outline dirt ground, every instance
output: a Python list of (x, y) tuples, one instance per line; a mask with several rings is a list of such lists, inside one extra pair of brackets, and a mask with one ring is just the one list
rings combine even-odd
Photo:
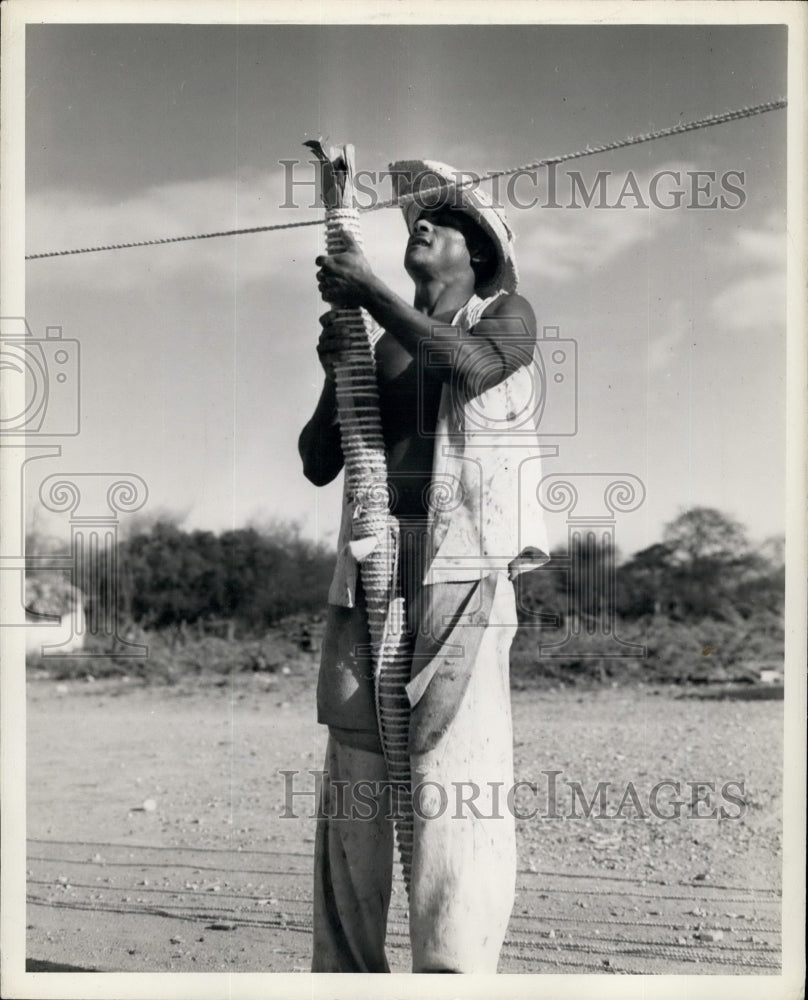
[[(28, 864), (27, 953), (29, 970), (308, 972), (311, 942), (311, 888), (314, 770), (320, 769), (326, 736), (315, 720), (311, 677), (254, 675), (142, 688), (133, 682), (30, 681), (28, 704)], [(538, 814), (518, 821), (518, 893), (500, 965), (500, 972), (771, 974), (780, 970), (782, 700), (708, 700), (668, 689), (514, 691), (515, 777), (524, 784), (515, 801), (520, 812)], [(409, 971), (405, 891), (397, 880), (387, 933), (392, 971)], [(578, 781), (587, 800), (595, 799), (598, 782), (610, 782), (601, 815), (587, 816), (571, 788)], [(282, 771), (294, 771), (298, 818), (282, 819), (287, 784)], [(673, 786), (659, 787), (655, 815), (650, 806), (651, 789), (665, 779), (679, 783), (680, 817), (674, 819)], [(701, 785), (693, 804), (693, 782), (713, 782), (713, 790)], [(555, 780), (555, 816), (547, 799)]]

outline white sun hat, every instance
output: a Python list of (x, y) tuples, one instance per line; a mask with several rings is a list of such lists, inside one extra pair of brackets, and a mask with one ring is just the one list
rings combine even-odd
[(518, 282), (518, 273), (514, 253), (514, 236), (502, 212), (494, 206), (490, 197), (472, 184), (463, 188), (456, 185), (470, 179), (469, 172), (463, 173), (441, 162), (429, 160), (403, 160), (389, 164), (396, 198), (411, 196), (401, 206), (408, 228), (411, 232), (419, 215), (426, 208), (446, 207), (464, 213), (476, 223), (491, 240), (497, 252), (498, 266), (494, 276), (476, 289), (479, 293), (489, 295), (501, 290), (510, 293), (515, 292)]

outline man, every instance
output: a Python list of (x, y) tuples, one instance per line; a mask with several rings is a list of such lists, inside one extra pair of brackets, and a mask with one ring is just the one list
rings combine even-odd
[[(392, 292), (373, 272), (364, 254), (348, 234), (343, 254), (317, 257), (319, 289), (332, 307), (363, 307), (379, 325), (374, 347), (392, 510), (400, 525), (399, 587), (404, 597), (411, 646), (409, 748), (415, 809), (409, 903), (414, 972), (495, 972), (513, 901), (516, 857), (513, 815), (506, 798), (513, 781), (508, 652), (516, 627), (513, 576), (546, 561), (546, 540), (536, 493), (539, 475), (536, 417), (535, 318), (529, 303), (516, 293), (517, 275), (511, 234), (503, 217), (480, 192), (452, 187), (456, 172), (441, 163), (411, 161), (391, 165), (399, 196), (412, 196), (403, 209), (410, 233), (403, 263), (416, 288), (412, 307)], [(349, 548), (351, 511), (345, 503), (318, 687), (318, 719), (330, 727), (315, 852), (314, 971), (389, 972), (384, 946), (393, 864), (392, 828), (383, 793), (387, 774), (380, 740), (361, 583)], [(344, 336), (332, 313), (326, 313), (318, 349), (326, 376), (319, 402), (299, 441), (305, 476), (318, 486), (332, 481), (343, 467), (333, 369)], [(426, 196), (438, 183), (443, 196)]]

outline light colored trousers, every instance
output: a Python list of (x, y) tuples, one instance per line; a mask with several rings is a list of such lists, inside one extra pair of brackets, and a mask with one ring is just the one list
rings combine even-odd
[[(413, 972), (495, 972), (514, 900), (516, 863), (514, 818), (507, 802), (513, 782), (513, 759), (508, 657), (516, 622), (513, 587), (504, 575), (496, 589), (491, 615), (479, 647), (471, 677), (451, 727), (434, 749), (411, 757), (414, 798), (414, 844), (409, 905), (409, 923)], [(382, 790), (387, 774), (382, 755), (347, 746), (330, 735), (326, 753), (315, 843), (313, 972), (390, 972), (385, 953), (386, 922), (391, 895), (394, 837), (388, 797)], [(351, 819), (351, 806), (359, 815)], [(369, 795), (374, 786), (381, 794)]]

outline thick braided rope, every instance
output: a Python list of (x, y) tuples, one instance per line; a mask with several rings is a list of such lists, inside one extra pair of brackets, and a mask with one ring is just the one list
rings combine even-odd
[(390, 626), (385, 635), (377, 664), (375, 678), (376, 704), (380, 733), (390, 782), (396, 834), (405, 885), (409, 894), (413, 846), (413, 817), (412, 784), (409, 750), (410, 706), (405, 687), (410, 680), (412, 648), (407, 625), (404, 599), (398, 594), (390, 604)]
[[(408, 751), (409, 705), (405, 689), (410, 675), (411, 657), (403, 599), (395, 594), (398, 538), (397, 524), (389, 511), (390, 501), (387, 483), (387, 463), (380, 416), (375, 364), (370, 339), (371, 322), (361, 309), (339, 309), (334, 311), (348, 333), (346, 346), (335, 368), (336, 395), (348, 495), (354, 511), (352, 540), (375, 539), (374, 549), (360, 560), (360, 572), (366, 603), (374, 666), (374, 684), (379, 731), (390, 783), (396, 832), (405, 883), (409, 891), (413, 829), (410, 764)], [(363, 238), (356, 209), (329, 209), (326, 214), (326, 245), (329, 256), (344, 251), (343, 230), (350, 232), (361, 247)]]
[[(342, 357), (335, 367), (336, 396), (345, 466), (346, 487), (354, 512), (352, 540), (376, 539), (376, 548), (360, 565), (367, 603), (371, 641), (376, 651), (380, 646), (386, 617), (393, 554), (390, 532), (387, 490), (387, 473), (385, 449), (380, 416), (375, 364), (370, 344), (370, 321), (360, 309), (338, 309), (333, 311), (347, 335)], [(328, 211), (326, 217), (327, 234), (326, 245), (329, 256), (345, 250), (341, 235), (342, 229), (350, 231), (361, 247), (362, 239), (356, 210), (337, 209)]]
[(442, 181), (433, 187), (420, 187), (417, 191), (373, 204), (363, 210), (369, 212), (387, 208), (398, 207), (416, 199), (421, 200), (432, 195), (444, 193), (448, 187), (459, 189), (477, 185), (482, 182), (513, 175), (530, 173), (545, 167), (637, 145), (750, 117), (786, 108), (788, 102), (784, 99), (778, 99), (691, 121), (593, 146), (588, 145), (582, 149), (568, 153), (544, 158), (519, 166), (489, 171), (483, 174), (468, 176), (464, 179), (452, 180), (450, 184)]
[[(492, 171), (456, 182), (452, 187), (463, 188), (501, 177), (531, 172), (544, 167), (657, 140), (751, 117), (786, 108), (788, 103), (784, 98), (749, 106), (625, 138), (560, 155), (539, 159), (525, 165)], [(322, 224), (322, 219), (276, 224), (198, 234), (161, 238), (25, 255), (25, 261), (114, 250), (118, 250), (224, 237), (278, 231)], [(430, 189), (422, 188), (416, 193), (375, 203), (359, 211), (365, 212), (400, 206), (416, 198), (420, 199), (445, 191), (445, 184)]]

